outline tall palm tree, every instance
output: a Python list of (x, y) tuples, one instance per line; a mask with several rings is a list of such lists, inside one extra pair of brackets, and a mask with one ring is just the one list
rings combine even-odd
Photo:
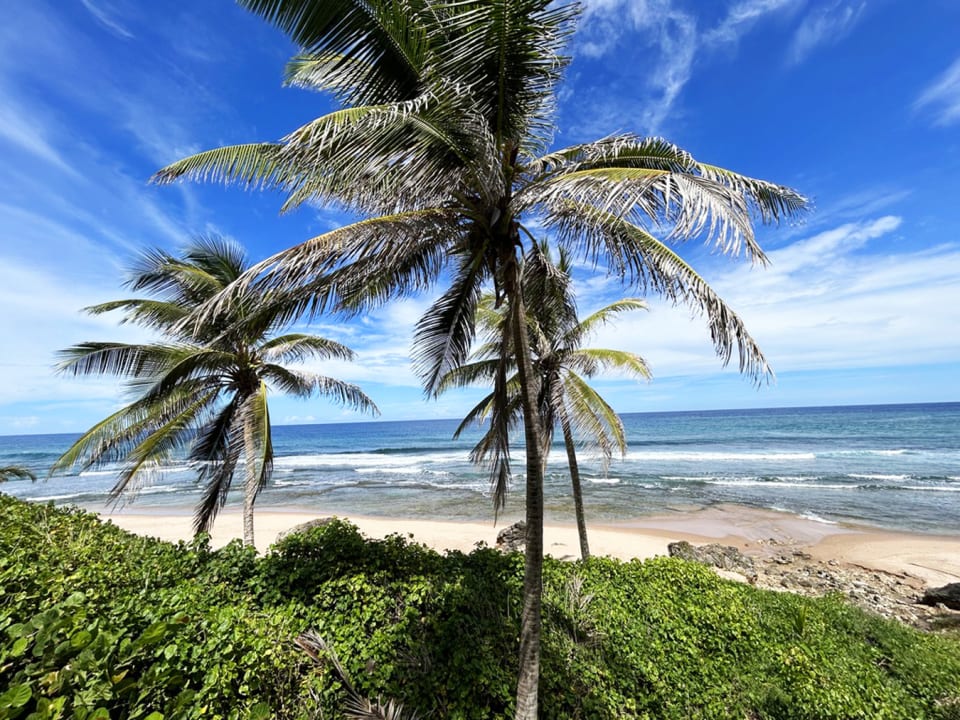
[(158, 332), (163, 340), (144, 344), (97, 342), (80, 343), (61, 352), (60, 370), (75, 375), (109, 374), (126, 377), (134, 400), (84, 433), (54, 464), (51, 473), (77, 466), (84, 468), (119, 461), (123, 466), (110, 495), (115, 499), (138, 490), (144, 481), (187, 447), (187, 459), (197, 467), (204, 493), (196, 509), (194, 528), (198, 533), (209, 531), (219, 510), (223, 507), (242, 454), (244, 475), (243, 543), (254, 544), (253, 510), (256, 498), (271, 477), (273, 459), (272, 433), (267, 401), (269, 384), (286, 393), (306, 398), (315, 392), (357, 409), (378, 412), (373, 402), (356, 386), (302, 369), (290, 367), (286, 363), (315, 359), (353, 359), (350, 348), (319, 336), (300, 333), (273, 334), (289, 318), (283, 297), (250, 290), (237, 297), (227, 311), (209, 315), (203, 323), (187, 323), (183, 320), (241, 276), (248, 267), (242, 248), (215, 236), (196, 239), (179, 257), (157, 250), (145, 252), (134, 267), (128, 287), (146, 292), (152, 297), (118, 300), (86, 308), (95, 315), (121, 309), (124, 320)]
[[(643, 301), (635, 298), (624, 298), (601, 308), (582, 320), (578, 316), (571, 285), (571, 270), (568, 253), (561, 249), (558, 263), (553, 264), (546, 243), (532, 245), (522, 266), (522, 288), (525, 296), (537, 299), (527, 310), (533, 371), (539, 380), (538, 406), (543, 427), (544, 457), (546, 461), (557, 425), (562, 432), (572, 486), (581, 555), (585, 559), (590, 556), (575, 435), (584, 436), (601, 454), (606, 466), (615, 451), (626, 452), (625, 430), (617, 412), (585, 381), (607, 368), (649, 380), (650, 372), (644, 359), (633, 353), (610, 349), (584, 348), (583, 343), (598, 327), (611, 321), (620, 312), (647, 308)], [(498, 355), (507, 314), (496, 308), (493, 294), (485, 294), (478, 309), (478, 326), (489, 339), (473, 352), (473, 360), (449, 372), (442, 380), (441, 390), (495, 380), (501, 361)], [(507, 459), (495, 456), (490, 459), (495, 507), (504, 507), (507, 473), (498, 465)], [(483, 420), (495, 412), (496, 401), (492, 392), (475, 406), (456, 430), (456, 437), (472, 423)], [(489, 451), (496, 445), (492, 427), (474, 449), (472, 456), (477, 463), (487, 462)], [(510, 393), (509, 406), (516, 416), (520, 411), (517, 376), (513, 375), (507, 382)], [(508, 354), (507, 363), (512, 366), (512, 354)]]
[[(526, 550), (516, 718), (537, 718), (542, 585), (543, 441), (518, 262), (532, 235), (525, 223), (533, 219), (577, 255), (606, 265), (626, 282), (705, 312), (716, 351), (727, 362), (737, 347), (740, 369), (757, 378), (767, 373), (766, 361), (739, 318), (671, 246), (673, 241), (700, 236), (724, 252), (765, 262), (753, 231), (753, 221), (773, 222), (802, 210), (806, 200), (793, 190), (701, 162), (669, 142), (623, 134), (548, 152), (553, 139), (552, 108), (566, 58), (560, 53), (576, 22), (579, 6), (547, 0), (478, 0), (466, 3), (414, 0), (240, 0), (243, 4), (287, 33), (302, 51), (288, 66), (289, 83), (332, 93), (340, 108), (305, 125), (279, 141), (230, 146), (201, 153), (163, 168), (154, 179), (162, 183), (186, 177), (277, 189), (287, 194), (284, 211), (306, 202), (336, 204), (364, 215), (364, 219), (285, 250), (259, 265), (214, 307), (227, 305), (256, 279), (269, 288), (298, 289), (301, 301), (291, 312), (336, 308), (357, 311), (405, 293), (426, 289), (443, 276), (450, 282), (416, 327), (414, 359), (429, 395), (436, 395), (442, 376), (466, 360), (474, 335), (474, 317), (484, 284), (491, 282), (510, 319), (502, 342), (511, 342), (520, 390), (526, 452)], [(494, 382), (497, 403), (505, 407), (505, 364)], [(499, 432), (508, 424), (494, 417)]]

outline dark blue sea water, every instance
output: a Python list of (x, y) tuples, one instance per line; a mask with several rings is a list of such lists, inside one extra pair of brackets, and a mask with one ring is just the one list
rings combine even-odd
[[(883, 528), (955, 534), (960, 530), (960, 403), (631, 414), (623, 416), (630, 446), (625, 458), (615, 459), (607, 469), (588, 450), (582, 452), (587, 512), (592, 521), (622, 521), (669, 511), (727, 503), (785, 511), (827, 522), (851, 521)], [(455, 420), (278, 426), (275, 430), (276, 461), (273, 480), (258, 502), (258, 507), (287, 506), (324, 514), (353, 514), (436, 519), (491, 519), (492, 510), (487, 473), (469, 463), (468, 452), (477, 436), (451, 441)], [(37, 482), (12, 481), (1, 490), (19, 497), (103, 509), (116, 471), (106, 468)], [(135, 499), (138, 506), (188, 512), (199, 497), (194, 471), (184, 463), (171, 465)], [(76, 436), (68, 435), (0, 436), (0, 466), (21, 463), (42, 476)], [(546, 491), (548, 519), (571, 521), (572, 503), (563, 450), (558, 443), (551, 452)], [(522, 510), (523, 451), (516, 453), (513, 490), (505, 516), (518, 516)]]

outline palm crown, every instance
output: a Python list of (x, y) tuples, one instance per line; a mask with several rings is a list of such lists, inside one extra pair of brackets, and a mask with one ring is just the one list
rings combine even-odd
[[(626, 436), (618, 413), (585, 381), (604, 370), (613, 370), (649, 379), (650, 371), (643, 357), (626, 351), (584, 347), (584, 343), (598, 327), (612, 321), (617, 314), (647, 307), (639, 298), (624, 298), (598, 309), (582, 320), (578, 317), (567, 253), (562, 251), (555, 265), (545, 244), (533, 244), (523, 262), (521, 280), (524, 296), (537, 299), (528, 308), (527, 319), (533, 371), (539, 382), (538, 407), (543, 429), (544, 460), (548, 454), (557, 425), (562, 431), (571, 478), (582, 557), (589, 557), (589, 552), (576, 447), (577, 436), (599, 452), (605, 464), (611, 461), (614, 451), (626, 452)], [(456, 431), (457, 436), (471, 424), (489, 419), (488, 429), (472, 452), (473, 461), (490, 466), (495, 508), (503, 508), (509, 476), (510, 429), (516, 425), (521, 413), (518, 377), (514, 371), (506, 380), (503, 399), (498, 399), (496, 381), (502, 362), (515, 369), (512, 348), (503, 346), (501, 338), (510, 336), (503, 330), (510, 320), (502, 308), (496, 308), (494, 294), (485, 294), (481, 300), (477, 321), (485, 339), (473, 352), (469, 361), (444, 375), (440, 390), (480, 383), (494, 384), (495, 389), (470, 410)]]
[(115, 498), (138, 489), (156, 471), (183, 454), (196, 465), (204, 493), (196, 511), (195, 530), (207, 532), (225, 501), (242, 454), (245, 458), (245, 542), (253, 544), (252, 504), (271, 476), (273, 452), (267, 397), (269, 384), (288, 394), (305, 397), (317, 392), (356, 409), (377, 410), (371, 400), (356, 386), (285, 364), (310, 359), (352, 359), (350, 348), (318, 336), (300, 333), (272, 334), (286, 319), (282, 295), (265, 296), (252, 291), (239, 295), (227, 311), (209, 315), (201, 323), (191, 322), (197, 309), (238, 279), (248, 267), (242, 251), (238, 246), (214, 237), (197, 239), (180, 258), (158, 250), (144, 253), (132, 271), (131, 289), (146, 291), (154, 297), (117, 300), (86, 308), (94, 315), (120, 309), (124, 320), (159, 332), (163, 341), (139, 344), (85, 342), (62, 351), (61, 371), (76, 375), (109, 374), (126, 377), (133, 401), (88, 430), (56, 463), (51, 472), (120, 461), (120, 475), (110, 494)]

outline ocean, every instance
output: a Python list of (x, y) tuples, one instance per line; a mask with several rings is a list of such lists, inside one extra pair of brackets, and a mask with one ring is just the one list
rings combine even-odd
[[(960, 403), (648, 413), (623, 415), (630, 449), (606, 468), (587, 448), (580, 452), (588, 522), (617, 522), (728, 503), (788, 512), (826, 523), (852, 522), (886, 529), (956, 535), (960, 526)], [(273, 478), (258, 500), (259, 509), (284, 507), (318, 513), (461, 520), (492, 520), (493, 513), (487, 471), (470, 464), (468, 454), (480, 431), (455, 441), (451, 439), (457, 420), (435, 420), (286, 426), (274, 427), (276, 459)], [(14, 480), (0, 487), (3, 492), (26, 499), (103, 510), (116, 470), (104, 468), (37, 481)], [(174, 463), (137, 496), (131, 509), (189, 513), (200, 496), (193, 470), (185, 463)], [(22, 464), (42, 476), (77, 435), (0, 436), (0, 466)], [(558, 441), (550, 454), (545, 492), (548, 521), (573, 521), (573, 504), (563, 447)], [(514, 458), (514, 480), (502, 518), (508, 520), (522, 516), (524, 461), (519, 443)], [(234, 491), (229, 502), (239, 503), (239, 491)]]

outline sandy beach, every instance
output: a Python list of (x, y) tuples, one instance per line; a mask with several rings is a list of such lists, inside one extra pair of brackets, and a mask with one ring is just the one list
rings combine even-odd
[[(772, 547), (801, 550), (822, 561), (832, 560), (891, 573), (915, 576), (931, 586), (960, 581), (960, 537), (888, 532), (850, 525), (821, 523), (791, 514), (726, 505), (706, 509), (642, 518), (614, 525), (590, 524), (588, 533), (592, 553), (626, 560), (667, 554), (668, 543), (684, 539), (695, 545), (716, 542), (736, 546), (748, 554), (763, 555)], [(497, 533), (508, 523), (458, 522), (358, 516), (346, 516), (368, 538), (381, 538), (396, 532), (438, 550), (458, 550), (468, 552), (478, 543), (495, 544)], [(191, 517), (188, 513), (152, 512), (131, 508), (101, 513), (101, 517), (129, 531), (170, 541), (186, 540), (192, 536)], [(257, 547), (264, 553), (280, 534), (301, 523), (325, 516), (318, 512), (271, 507), (255, 514)], [(545, 553), (562, 560), (580, 557), (576, 526), (552, 523), (545, 526)], [(219, 515), (210, 538), (215, 548), (243, 535), (241, 512), (227, 508)]]

